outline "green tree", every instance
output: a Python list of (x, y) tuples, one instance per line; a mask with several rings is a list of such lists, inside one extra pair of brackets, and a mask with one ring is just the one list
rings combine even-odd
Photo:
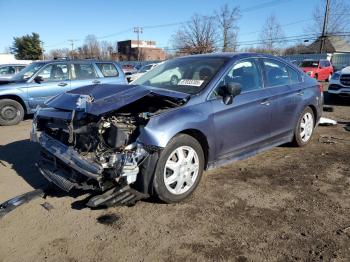
[(42, 55), (43, 51), (41, 45), (39, 34), (35, 33), (32, 33), (32, 35), (27, 35), (20, 37), (14, 37), (14, 41), (12, 46), (11, 48), (11, 52), (16, 55), (14, 56), (18, 59), (35, 60), (36, 60), (40, 59)]

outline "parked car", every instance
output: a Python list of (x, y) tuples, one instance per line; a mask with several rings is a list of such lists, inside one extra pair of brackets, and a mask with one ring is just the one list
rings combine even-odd
[(336, 72), (332, 75), (328, 89), (328, 93), (334, 96), (336, 95), (339, 96), (343, 96), (350, 97), (350, 66), (348, 66), (339, 71)]
[(311, 77), (314, 78), (319, 81), (329, 81), (334, 71), (333, 67), (330, 61), (329, 61), (325, 59), (320, 59), (322, 60), (304, 60), (300, 65), (303, 71)]
[(18, 73), (28, 65), (18, 64), (3, 64), (5, 65), (0, 65), (0, 79), (10, 79), (13, 75)]
[[(97, 191), (87, 204), (92, 207), (119, 204), (129, 204), (150, 195), (155, 195), (167, 203), (179, 202), (191, 195), (200, 181), (203, 171), (254, 155), (260, 152), (291, 141), (295, 146), (304, 146), (309, 143), (322, 112), (323, 94), (320, 86), (317, 81), (307, 76), (293, 65), (277, 57), (253, 53), (233, 54), (225, 53), (182, 57), (164, 62), (129, 85), (89, 86), (73, 90), (55, 97), (47, 103), (48, 108), (39, 109), (33, 121), (31, 140), (39, 143), (42, 150), (42, 157), (38, 166), (44, 177), (66, 191), (77, 188)], [(174, 82), (171, 74), (165, 72), (180, 72), (178, 81)]]
[(45, 61), (35, 62), (28, 66), (10, 79), (6, 79), (0, 80), (0, 125), (14, 125), (19, 123), (23, 118), (25, 114), (30, 114), (35, 113), (37, 106), (44, 106), (44, 101), (53, 96), (78, 87), (89, 85), (95, 85), (104, 83), (117, 84), (127, 84), (124, 74), (117, 64), (110, 62), (87, 60), (53, 60), (51, 61)]
[(124, 73), (127, 77), (132, 74), (137, 72), (137, 68), (134, 66), (130, 64), (123, 64), (121, 67)]
[(131, 82), (135, 80), (146, 73), (152, 69), (159, 64), (157, 63), (150, 63), (152, 64), (148, 64), (143, 66), (135, 73), (128, 75), (127, 78), (128, 82)]

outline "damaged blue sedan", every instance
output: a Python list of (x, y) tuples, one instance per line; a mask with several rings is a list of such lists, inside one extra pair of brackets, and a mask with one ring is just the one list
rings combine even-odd
[(74, 188), (95, 191), (87, 204), (92, 207), (134, 203), (139, 199), (154, 195), (166, 203), (175, 203), (183, 200), (193, 193), (200, 181), (204, 170), (217, 167), (233, 161), (245, 158), (279, 145), (291, 142), (297, 146), (305, 146), (310, 140), (321, 115), (323, 99), (322, 89), (317, 82), (300, 71), (293, 65), (281, 59), (266, 55), (247, 53), (234, 54), (227, 53), (223, 54), (198, 55), (178, 58), (164, 62), (129, 85), (92, 85), (76, 89), (57, 96), (46, 102), (47, 107), (38, 110), (33, 121), (31, 139), (41, 145), (41, 158), (38, 164), (40, 172), (50, 181), (67, 192)]

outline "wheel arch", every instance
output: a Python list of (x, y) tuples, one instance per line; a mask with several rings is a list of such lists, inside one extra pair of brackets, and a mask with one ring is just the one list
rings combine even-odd
[(314, 125), (315, 127), (317, 123), (316, 122), (318, 118), (318, 113), (316, 107), (314, 105), (310, 104), (311, 105), (307, 105), (306, 107), (310, 107), (313, 112), (314, 118)]
[(208, 165), (209, 153), (209, 146), (207, 138), (204, 133), (197, 129), (185, 129), (178, 133), (179, 134), (185, 134), (190, 136), (197, 140), (200, 144), (202, 148), (204, 155), (205, 160), (204, 169), (206, 170)]
[(29, 113), (28, 112), (27, 107), (23, 100), (20, 96), (16, 95), (0, 95), (0, 100), (5, 99), (10, 99), (15, 101), (21, 104), (23, 108), (25, 114)]

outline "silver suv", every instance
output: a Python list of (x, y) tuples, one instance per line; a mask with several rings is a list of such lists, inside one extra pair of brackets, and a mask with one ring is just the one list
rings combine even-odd
[(336, 72), (332, 75), (329, 86), (328, 91), (329, 94), (343, 96), (350, 97), (350, 66), (348, 66), (339, 71)]

